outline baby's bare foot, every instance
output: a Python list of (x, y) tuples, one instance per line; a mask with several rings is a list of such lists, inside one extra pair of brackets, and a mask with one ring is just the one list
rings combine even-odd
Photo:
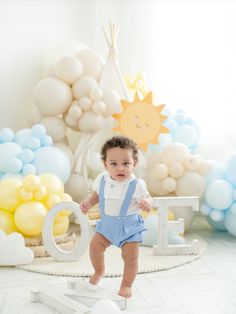
[(130, 298), (132, 295), (132, 287), (121, 286), (119, 291), (118, 294), (119, 295), (125, 298)]
[(90, 277), (89, 282), (90, 283), (94, 285), (97, 285), (101, 279), (103, 275), (104, 274), (99, 273), (95, 273)]

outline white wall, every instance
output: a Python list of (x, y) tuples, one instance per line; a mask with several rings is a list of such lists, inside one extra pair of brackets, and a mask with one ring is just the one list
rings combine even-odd
[(159, 103), (165, 103), (170, 110), (185, 109), (190, 116), (194, 118), (202, 130), (203, 138), (216, 139), (225, 142), (236, 143), (235, 119), (236, 115), (236, 94), (235, 90), (236, 82), (236, 2), (231, 1), (85, 1), (0, 1), (0, 40), (1, 44), (0, 63), (0, 128), (9, 126), (16, 130), (27, 126), (26, 112), (30, 106), (31, 96), (33, 88), (42, 75), (43, 64), (63, 53), (67, 54), (75, 49), (77, 41), (81, 41), (95, 49), (105, 57), (107, 49), (101, 29), (102, 24), (107, 25), (110, 19), (121, 25), (119, 40), (120, 63), (123, 73), (133, 73), (141, 71), (145, 73), (148, 85), (156, 94)]

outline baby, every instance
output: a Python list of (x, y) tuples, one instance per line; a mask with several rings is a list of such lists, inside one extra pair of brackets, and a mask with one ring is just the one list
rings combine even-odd
[(104, 261), (104, 251), (112, 244), (121, 248), (124, 265), (123, 277), (118, 295), (127, 298), (132, 296), (132, 286), (138, 270), (138, 264), (139, 242), (142, 242), (142, 234), (145, 229), (143, 218), (138, 214), (141, 209), (149, 213), (152, 207), (152, 200), (147, 190), (145, 182), (141, 179), (137, 179), (133, 173), (138, 160), (138, 152), (136, 143), (132, 140), (126, 137), (120, 136), (113, 137), (104, 144), (101, 151), (101, 156), (107, 171), (101, 174), (95, 179), (93, 194), (81, 202), (80, 206), (83, 213), (87, 213), (90, 208), (99, 202), (99, 206), (101, 219), (97, 224), (95, 233), (90, 244), (90, 256), (92, 264), (94, 268), (94, 273), (90, 279), (90, 283), (96, 285), (103, 275), (105, 270)]

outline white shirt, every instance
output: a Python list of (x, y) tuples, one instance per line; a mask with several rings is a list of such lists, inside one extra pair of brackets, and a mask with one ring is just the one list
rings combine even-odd
[[(104, 172), (99, 175), (94, 182), (93, 189), (99, 196), (99, 191), (101, 179), (105, 174), (105, 186), (104, 190), (105, 210), (105, 214), (113, 216), (118, 216), (128, 188), (130, 181), (132, 181), (135, 176), (132, 173), (131, 177), (123, 181), (116, 181), (111, 178), (108, 172)], [(138, 207), (138, 203), (145, 197), (149, 196), (149, 194), (146, 187), (146, 183), (141, 179), (137, 179), (137, 183), (136, 188), (130, 203), (130, 206), (127, 212), (127, 216), (132, 214), (137, 213), (141, 210)]]

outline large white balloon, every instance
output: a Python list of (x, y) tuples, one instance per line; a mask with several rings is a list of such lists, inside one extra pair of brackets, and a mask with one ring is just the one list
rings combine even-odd
[(177, 196), (197, 196), (201, 197), (204, 195), (205, 187), (205, 181), (203, 177), (199, 174), (195, 172), (187, 171), (186, 171), (183, 176), (178, 179), (177, 180), (177, 186), (175, 191)]
[(45, 127), (47, 131), (47, 135), (48, 134), (53, 138), (54, 142), (58, 142), (64, 139), (66, 135), (66, 126), (63, 120), (58, 117), (54, 116), (56, 117), (45, 117), (41, 122)]
[(121, 102), (120, 101), (120, 97), (118, 93), (114, 90), (109, 90), (104, 93), (102, 100), (105, 103), (106, 107), (106, 116), (109, 116), (116, 113), (120, 113), (122, 110)]
[(190, 156), (190, 152), (188, 148), (188, 147), (181, 143), (173, 143), (171, 144), (170, 144), (165, 147), (164, 148), (162, 152), (162, 161), (168, 166), (172, 165), (174, 163), (178, 162), (182, 164), (187, 157)]
[(73, 94), (76, 99), (79, 99), (83, 97), (84, 96), (89, 96), (91, 90), (98, 87), (97, 82), (94, 78), (87, 76), (82, 76), (82, 77), (75, 81), (72, 87)]
[(103, 60), (100, 55), (99, 55), (93, 51), (88, 49), (89, 50), (84, 50), (79, 52), (76, 56), (82, 62), (84, 71), (84, 75), (90, 76), (96, 79), (97, 80), (99, 80), (102, 74), (103, 66), (104, 63)]
[(65, 191), (72, 197), (74, 201), (79, 202), (88, 194), (88, 186), (84, 178), (84, 177), (74, 173), (73, 175), (72, 173), (69, 179), (65, 185)]
[(66, 83), (69, 84), (73, 84), (75, 80), (76, 80), (82, 75), (83, 71), (83, 66), (81, 62), (75, 57), (64, 57), (64, 58), (60, 60), (56, 63), (54, 67), (55, 75), (58, 79), (60, 79)]
[(72, 95), (71, 88), (67, 84), (56, 78), (49, 77), (51, 78), (46, 78), (40, 81), (36, 86), (34, 92), (34, 96), (35, 102), (37, 106), (42, 114), (51, 116), (52, 115), (56, 115), (64, 113), (70, 105), (72, 101)]

